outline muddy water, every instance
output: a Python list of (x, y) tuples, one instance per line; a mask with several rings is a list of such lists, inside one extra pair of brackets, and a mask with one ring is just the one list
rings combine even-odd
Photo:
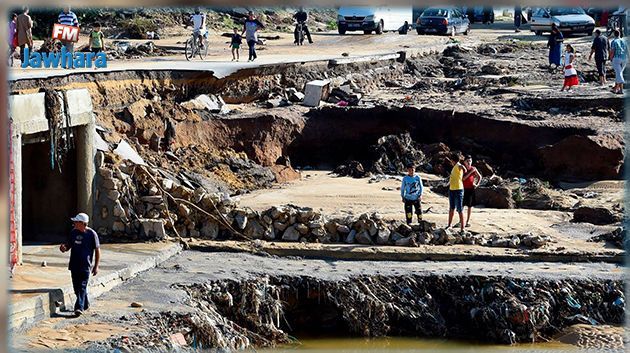
[(511, 346), (499, 345), (492, 345), (459, 341), (415, 338), (392, 337), (367, 339), (363, 338), (314, 338), (300, 339), (299, 343), (278, 348), (257, 350), (257, 352), (291, 352), (298, 351), (321, 352), (366, 353), (387, 351), (406, 352), (468, 352), (472, 353), (491, 352), (509, 352), (514, 353), (537, 352), (575, 352), (579, 350), (574, 346), (557, 342), (530, 344), (520, 344)]

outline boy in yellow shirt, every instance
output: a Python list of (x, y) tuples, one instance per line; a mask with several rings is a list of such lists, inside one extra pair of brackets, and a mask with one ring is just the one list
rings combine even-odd
[(459, 223), (461, 228), (461, 232), (464, 232), (464, 227), (465, 225), (463, 215), (463, 196), (464, 192), (463, 177), (466, 170), (465, 166), (458, 160), (456, 164), (454, 165), (450, 175), (449, 184), (449, 215), (447, 229), (451, 227), (454, 211), (457, 210), (459, 217)]

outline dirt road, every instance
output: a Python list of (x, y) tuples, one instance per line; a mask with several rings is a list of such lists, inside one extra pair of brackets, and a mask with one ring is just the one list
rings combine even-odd
[[(171, 37), (154, 41), (156, 46), (174, 53), (162, 56), (151, 56), (109, 61), (107, 69), (100, 69), (98, 71), (144, 69), (184, 69), (213, 71), (220, 78), (239, 69), (269, 64), (306, 61), (325, 60), (344, 57), (355, 57), (387, 53), (393, 53), (404, 50), (413, 52), (414, 49), (452, 42), (448, 36), (426, 35), (419, 36), (413, 31), (403, 36), (392, 32), (381, 35), (366, 35), (354, 33), (341, 36), (336, 32), (323, 32), (313, 33), (314, 44), (309, 44), (299, 47), (294, 46), (292, 33), (263, 33), (263, 37), (280, 37), (274, 40), (266, 40), (266, 44), (258, 46), (259, 59), (252, 63), (247, 63), (247, 45), (242, 46), (240, 62), (233, 62), (229, 45), (229, 38), (221, 36), (221, 33), (210, 33), (210, 47), (207, 58), (203, 61), (196, 59), (186, 62), (183, 51), (188, 35)], [(454, 40), (466, 45), (472, 45), (483, 41), (512, 40), (544, 43), (548, 39), (525, 30), (519, 33), (513, 31), (511, 23), (505, 22), (496, 22), (492, 25), (474, 25), (469, 36), (457, 35)], [(17, 60), (9, 73), (10, 79), (35, 78), (62, 75), (78, 72), (94, 72), (94, 69), (78, 69), (74, 70), (58, 69), (21, 69)], [(571, 43), (590, 43), (591, 37), (575, 37), (566, 39)], [(124, 40), (134, 44), (145, 43), (147, 40)], [(85, 39), (81, 40), (77, 46), (85, 45)], [(107, 40), (105, 45), (112, 45), (113, 40)], [(39, 47), (42, 42), (35, 42), (35, 48)]]

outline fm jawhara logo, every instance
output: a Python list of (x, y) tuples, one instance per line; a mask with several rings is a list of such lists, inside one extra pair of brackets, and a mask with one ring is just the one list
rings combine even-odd
[[(68, 51), (64, 45), (59, 50), (55, 50), (48, 52), (32, 52), (28, 47), (24, 48), (24, 56), (29, 60), (24, 60), (21, 65), (22, 68), (57, 68), (60, 66), (63, 68), (107, 68), (107, 55), (103, 52), (94, 53), (92, 52), (78, 52)], [(64, 43), (70, 42), (75, 43), (79, 41), (79, 27), (55, 24), (52, 33), (52, 40)]]

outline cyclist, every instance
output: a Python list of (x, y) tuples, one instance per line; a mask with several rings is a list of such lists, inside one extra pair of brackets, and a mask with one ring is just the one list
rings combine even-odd
[[(302, 8), (304, 7), (300, 7), (298, 11), (294, 14), (293, 18), (297, 21), (298, 24), (302, 24), (302, 27), (304, 32), (308, 39), (309, 43), (313, 43), (310, 32), (306, 24), (306, 23), (308, 19), (308, 13)], [(298, 26), (296, 25), (294, 32), (295, 44), (298, 44)]]
[(196, 7), (194, 13), (190, 19), (193, 25), (193, 34), (197, 34), (197, 37), (199, 41), (199, 46), (202, 50), (204, 48), (203, 41), (204, 38), (207, 39), (208, 33), (206, 27), (206, 15), (200, 11), (200, 8)]

